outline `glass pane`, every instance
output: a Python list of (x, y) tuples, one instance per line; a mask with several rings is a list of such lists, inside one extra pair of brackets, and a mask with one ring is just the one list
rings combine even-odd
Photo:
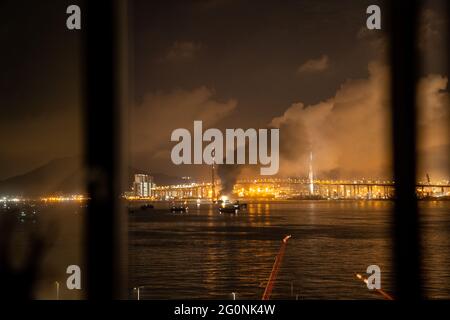
[(425, 287), (425, 293), (428, 298), (437, 299), (448, 299), (450, 295), (450, 273), (447, 267), (450, 262), (450, 221), (448, 215), (450, 208), (449, 153), (449, 122), (448, 73), (447, 61), (448, 57), (448, 36), (446, 32), (448, 21), (445, 8), (445, 1), (426, 1), (422, 12), (419, 45), (422, 62), (421, 78), (418, 87), (418, 165), (417, 176), (419, 186), (417, 190), (422, 222), (422, 238), (424, 249), (423, 255)]
[[(280, 4), (274, 0), (255, 3), (217, 1), (151, 1), (132, 1), (132, 84), (133, 100), (130, 112), (130, 154), (129, 189), (124, 194), (130, 208), (129, 245), (130, 299), (185, 299), (194, 298), (217, 299), (261, 299), (264, 293), (274, 299), (384, 299), (380, 291), (369, 291), (364, 281), (368, 266), (378, 265), (382, 274), (382, 288), (387, 292), (392, 291), (390, 229), (393, 191), (389, 111), (389, 68), (386, 58), (387, 39), (384, 30), (369, 30), (366, 25), (368, 3), (349, 1), (299, 1)], [(240, 136), (247, 144), (237, 147), (227, 143), (227, 130)], [(273, 265), (277, 254), (281, 263)], [(212, 153), (212, 139), (217, 146)], [(381, 5), (384, 18), (387, 8)], [(236, 163), (241, 155), (242, 163)]]
[(2, 115), (0, 119), (0, 247), (0, 281), (2, 289), (8, 298), (63, 299), (78, 299), (84, 296), (82, 290), (68, 288), (66, 282), (69, 276), (66, 269), (72, 265), (80, 266), (82, 262), (82, 245), (83, 215), (86, 195), (84, 191), (82, 158), (83, 152), (82, 137), (80, 35), (78, 31), (69, 31), (66, 26), (67, 5), (58, 1), (47, 1), (43, 3), (27, 4), (26, 9), (16, 1), (1, 1), (0, 12), (2, 46), (0, 64), (0, 96)]

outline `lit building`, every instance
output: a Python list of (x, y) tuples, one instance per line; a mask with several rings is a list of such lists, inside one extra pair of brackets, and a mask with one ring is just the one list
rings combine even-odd
[(133, 187), (134, 195), (137, 197), (151, 197), (152, 195), (153, 181), (153, 177), (145, 174), (135, 174), (134, 179)]

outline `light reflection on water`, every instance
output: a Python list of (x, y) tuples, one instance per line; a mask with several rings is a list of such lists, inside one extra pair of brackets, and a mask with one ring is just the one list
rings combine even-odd
[[(283, 237), (287, 234), (292, 234), (273, 294), (273, 298), (293, 299), (298, 295), (299, 299), (380, 299), (378, 295), (368, 291), (362, 283), (355, 278), (355, 273), (364, 273), (368, 264), (378, 264), (382, 271), (382, 287), (390, 293), (392, 289), (389, 231), (392, 203), (385, 201), (299, 201), (295, 202), (249, 204), (248, 211), (237, 215), (221, 214), (205, 203), (198, 210), (194, 204), (187, 215), (169, 214), (166, 203), (157, 205), (157, 209), (130, 214), (130, 298), (136, 298), (131, 288), (142, 285), (141, 294), (142, 299), (205, 298), (231, 299), (231, 292), (236, 292), (238, 299), (260, 299)], [(59, 205), (54, 207), (42, 208), (37, 225), (29, 226), (46, 232), (48, 225), (56, 224), (56, 232), (48, 233), (52, 243), (45, 255), (36, 289), (36, 297), (42, 299), (55, 299), (55, 280), (64, 284), (67, 277), (66, 269), (69, 264), (82, 265), (83, 210), (77, 207)], [(428, 298), (450, 298), (450, 202), (437, 202), (419, 202), (422, 214), (423, 255), (425, 288)], [(69, 290), (61, 285), (60, 299), (78, 299), (84, 297), (84, 291)], [(19, 242), (13, 251), (17, 255), (29, 246)]]
[[(156, 209), (132, 214), (130, 220), (130, 288), (142, 285), (141, 299), (231, 299), (231, 292), (236, 292), (239, 299), (260, 299), (283, 237), (291, 234), (282, 266), (272, 295), (274, 299), (338, 299), (381, 299), (376, 293), (369, 292), (363, 283), (355, 279), (355, 273), (364, 273), (368, 265), (375, 264), (380, 266), (382, 273), (382, 287), (389, 293), (392, 289), (391, 269), (390, 218), (392, 203), (388, 201), (298, 201), (274, 203), (249, 203), (248, 210), (237, 215), (219, 214), (211, 205), (203, 204), (198, 208), (192, 205), (188, 214), (173, 214), (168, 212), (166, 204), (157, 204)], [(450, 273), (446, 268), (450, 261), (448, 242), (449, 218), (449, 203), (422, 202), (420, 206), (425, 207), (423, 230), (425, 243), (432, 252), (425, 255), (424, 261), (428, 275), (427, 290), (430, 297), (449, 297)]]

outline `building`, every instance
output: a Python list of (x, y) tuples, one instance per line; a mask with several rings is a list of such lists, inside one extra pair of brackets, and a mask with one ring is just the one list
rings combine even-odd
[(133, 187), (134, 195), (137, 197), (150, 197), (153, 195), (152, 190), (154, 186), (153, 185), (153, 177), (145, 174), (135, 174), (134, 179)]

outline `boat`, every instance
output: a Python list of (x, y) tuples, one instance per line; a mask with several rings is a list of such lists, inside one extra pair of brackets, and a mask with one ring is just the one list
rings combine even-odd
[(170, 210), (172, 213), (177, 212), (187, 212), (189, 208), (188, 207), (186, 204), (186, 203), (182, 204), (178, 204), (180, 205), (173, 204), (170, 209)]
[(239, 206), (234, 204), (226, 204), (219, 207), (219, 212), (222, 213), (233, 213), (237, 214), (239, 211)]
[(147, 204), (143, 205), (140, 207), (142, 211), (143, 210), (154, 209), (154, 206), (151, 204)]

